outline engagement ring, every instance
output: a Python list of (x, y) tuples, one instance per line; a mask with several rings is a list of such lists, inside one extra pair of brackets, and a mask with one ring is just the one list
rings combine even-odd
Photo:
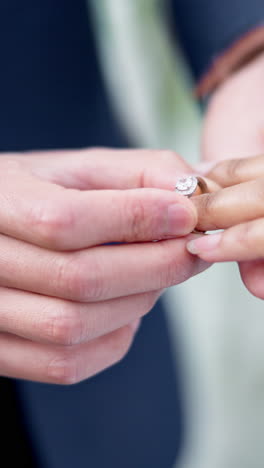
[(207, 184), (204, 179), (198, 176), (185, 176), (187, 177), (182, 177), (178, 178), (178, 179), (175, 186), (175, 191), (180, 194), (188, 197), (189, 198), (194, 195), (196, 196), (204, 193), (208, 193), (209, 191)]

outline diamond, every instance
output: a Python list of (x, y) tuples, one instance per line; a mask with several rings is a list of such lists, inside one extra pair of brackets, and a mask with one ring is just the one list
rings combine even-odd
[(193, 176), (188, 176), (186, 177), (182, 177), (177, 180), (175, 187), (175, 191), (180, 194), (190, 197), (195, 191), (197, 187), (198, 183), (197, 177)]

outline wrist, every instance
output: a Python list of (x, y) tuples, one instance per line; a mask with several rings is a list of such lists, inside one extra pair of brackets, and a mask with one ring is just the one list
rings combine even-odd
[(218, 87), (212, 95), (208, 103), (204, 122), (204, 126), (202, 148), (203, 159), (216, 162), (220, 160), (240, 158), (260, 154), (264, 151), (264, 116), (263, 112), (264, 102), (263, 81), (264, 83), (264, 53), (261, 53), (251, 61), (235, 72)]
[(221, 83), (215, 90), (212, 95), (212, 99), (217, 99), (218, 96), (226, 92), (226, 90), (232, 87), (239, 85), (239, 86), (248, 84), (249, 82), (250, 87), (254, 86), (255, 81), (259, 82), (259, 78), (264, 76), (264, 50), (262, 52), (256, 55), (252, 60), (248, 61), (228, 76), (228, 78)]
[(243, 35), (229, 46), (228, 48), (217, 55), (211, 63), (206, 72), (200, 79), (195, 90), (197, 97), (206, 98), (211, 95), (214, 91), (232, 75), (247, 65), (264, 52), (264, 26), (262, 22), (261, 26), (256, 27)]

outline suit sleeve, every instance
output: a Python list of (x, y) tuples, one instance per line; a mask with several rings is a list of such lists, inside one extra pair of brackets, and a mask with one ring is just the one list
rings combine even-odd
[(259, 51), (264, 49), (264, 0), (171, 0), (176, 27), (183, 49), (192, 69), (195, 78), (199, 87), (204, 87), (200, 94), (205, 94), (222, 79), (241, 64)]

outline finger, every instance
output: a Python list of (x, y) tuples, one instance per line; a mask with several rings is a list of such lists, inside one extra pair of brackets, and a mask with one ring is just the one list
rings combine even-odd
[(243, 223), (264, 216), (264, 178), (255, 180), (223, 189), (210, 194), (205, 194), (191, 198), (198, 212), (198, 220), (197, 229), (202, 231), (220, 229), (224, 229), (240, 223)]
[(191, 231), (196, 223), (196, 214), (190, 201), (170, 191), (148, 189), (121, 191), (89, 191), (69, 190), (47, 182), (41, 181), (25, 173), (16, 173), (11, 176), (5, 175), (5, 180), (0, 175), (0, 232), (13, 237), (44, 247), (60, 250), (76, 250), (96, 244), (111, 242), (126, 242), (144, 240), (151, 240), (183, 235)]
[(0, 262), (0, 285), (4, 286), (80, 302), (92, 302), (99, 301), (162, 289), (181, 282), (208, 267), (187, 253), (184, 239), (145, 243), (103, 246), (76, 252), (62, 253), (54, 252), (43, 249), (2, 236), (0, 240), (1, 249)]
[(87, 192), (73, 191), (67, 191), (55, 206), (53, 200), (47, 201), (43, 204), (38, 206), (38, 211), (34, 220), (28, 218), (28, 229), (30, 225), (37, 226), (37, 230), (42, 246), (59, 250), (75, 250), (110, 242), (131, 242), (146, 241), (186, 235), (192, 231), (197, 221), (196, 212), (189, 200), (169, 191), (155, 189), (142, 189), (140, 190), (114, 191), (91, 191)]
[(162, 291), (157, 291), (91, 304), (76, 303), (7, 288), (0, 288), (0, 331), (12, 334), (37, 342), (56, 344), (66, 346), (80, 344), (97, 338), (120, 328), (143, 316), (151, 310)]
[(90, 377), (121, 360), (130, 348), (134, 335), (137, 329), (137, 323), (122, 328), (105, 336), (82, 345), (62, 347), (63, 346), (53, 346), (37, 343), (12, 335), (4, 333), (0, 334), (0, 353), (1, 357), (0, 370), (0, 375), (4, 376), (56, 384), (73, 384)]
[(264, 155), (259, 155), (253, 157), (238, 159), (226, 160), (218, 163), (208, 172), (207, 176), (217, 182), (221, 187), (226, 187), (256, 179), (260, 177), (264, 177)]
[(211, 235), (206, 235), (190, 241), (187, 245), (188, 251), (198, 256), (206, 261), (212, 262), (235, 261), (239, 262), (259, 259), (264, 258), (264, 218), (263, 218), (232, 227), (223, 232)]
[(257, 260), (242, 262), (239, 265), (241, 277), (246, 287), (249, 291), (252, 294), (256, 297), (263, 300), (264, 298), (264, 260), (262, 259)]
[(68, 188), (73, 188), (81, 190), (102, 189), (118, 189), (147, 188), (149, 187), (173, 190), (177, 177), (184, 173), (193, 173), (189, 164), (175, 152), (168, 150), (155, 150), (141, 149), (133, 150), (98, 148), (91, 149), (34, 153), (33, 157), (30, 157), (30, 153), (25, 153), (24, 156), (19, 156), (19, 160), (23, 162), (37, 176)]

